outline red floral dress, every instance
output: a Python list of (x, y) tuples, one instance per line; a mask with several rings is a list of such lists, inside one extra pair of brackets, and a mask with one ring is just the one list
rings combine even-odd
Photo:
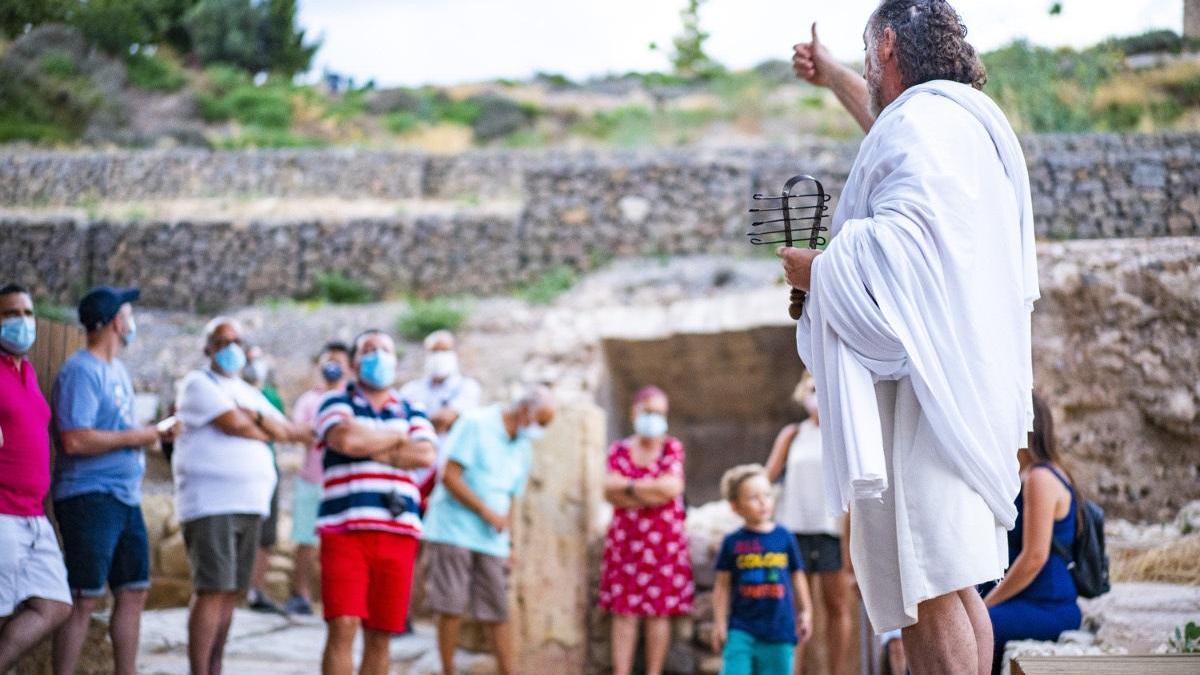
[[(636, 508), (615, 508), (606, 536), (598, 606), (613, 613), (642, 616), (670, 616), (688, 614), (691, 610), (694, 592), (693, 578), (685, 527), (685, 512), (682, 497), (661, 505)], [(618, 441), (610, 448), (607, 465), (608, 471), (632, 479), (670, 475), (683, 476), (684, 449), (679, 440), (668, 436), (658, 460), (652, 466), (644, 467), (634, 464), (630, 447), (626, 441)]]

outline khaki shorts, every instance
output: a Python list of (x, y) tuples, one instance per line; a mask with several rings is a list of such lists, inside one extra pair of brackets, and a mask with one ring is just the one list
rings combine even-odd
[(509, 571), (508, 560), (443, 543), (426, 541), (422, 543), (421, 566), (425, 581), (426, 608), (432, 613), (458, 616), (468, 616), (484, 623), (500, 623), (507, 620), (508, 610), (507, 592)]
[(182, 523), (182, 530), (192, 571), (193, 585), (197, 592), (224, 592), (245, 591), (249, 589), (252, 569), (258, 546), (262, 517), (255, 514), (222, 514), (200, 518)]

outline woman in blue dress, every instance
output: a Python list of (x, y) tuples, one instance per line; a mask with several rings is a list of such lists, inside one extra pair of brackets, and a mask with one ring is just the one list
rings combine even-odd
[(993, 625), (994, 649), (993, 672), (998, 672), (1006, 642), (1013, 640), (1056, 640), (1061, 632), (1080, 628), (1081, 616), (1077, 602), (1078, 592), (1065, 560), (1053, 551), (1052, 539), (1070, 550), (1077, 532), (1076, 510), (1079, 499), (1075, 485), (1061, 461), (1055, 445), (1051, 413), (1044, 401), (1034, 396), (1034, 427), (1029, 448), (1018, 451), (1022, 485), (1016, 504), (1018, 514), (1014, 528), (1008, 533), (1010, 566), (1005, 576), (984, 598)]

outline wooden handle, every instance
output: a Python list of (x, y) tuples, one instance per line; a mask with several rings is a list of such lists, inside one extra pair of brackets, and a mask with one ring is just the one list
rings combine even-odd
[(796, 288), (792, 288), (790, 294), (789, 316), (794, 320), (798, 320), (801, 318), (806, 298), (806, 293)]

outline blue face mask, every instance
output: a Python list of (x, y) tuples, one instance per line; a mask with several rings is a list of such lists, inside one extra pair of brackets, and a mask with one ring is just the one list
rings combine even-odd
[(128, 347), (135, 341), (137, 333), (137, 327), (132, 317), (129, 317), (126, 321), (127, 327), (127, 331), (121, 335), (121, 341), (123, 346)]
[(322, 365), (321, 370), (322, 377), (327, 383), (332, 384), (337, 382), (342, 378), (343, 372), (341, 364), (331, 361)]
[(29, 351), (36, 338), (36, 323), (33, 317), (22, 316), (4, 319), (0, 324), (0, 347), (13, 354), (22, 355)]
[(246, 356), (244, 351), (240, 345), (232, 343), (218, 351), (213, 357), (216, 365), (225, 375), (232, 377), (238, 375), (246, 364)]
[(668, 427), (668, 422), (664, 415), (657, 413), (646, 413), (645, 412), (637, 415), (634, 421), (634, 429), (636, 434), (644, 438), (660, 438), (666, 435)]
[(519, 438), (530, 442), (535, 442), (541, 440), (545, 434), (545, 427), (535, 423), (528, 426), (523, 427), (519, 430), (518, 435)]
[(360, 363), (359, 376), (362, 382), (375, 389), (384, 389), (394, 384), (397, 361), (394, 354), (384, 351), (374, 351), (363, 356)]

